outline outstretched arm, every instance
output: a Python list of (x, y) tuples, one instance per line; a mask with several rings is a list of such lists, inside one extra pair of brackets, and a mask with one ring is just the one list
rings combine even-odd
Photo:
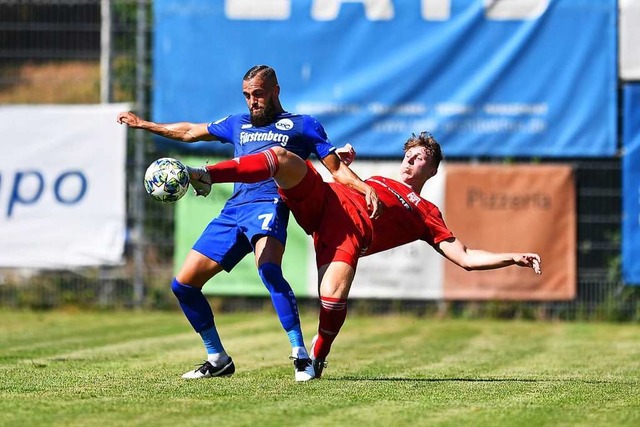
[(198, 124), (194, 123), (182, 122), (167, 124), (160, 124), (143, 119), (131, 112), (120, 112), (117, 117), (117, 123), (124, 124), (132, 128), (146, 130), (155, 134), (168, 138), (189, 143), (199, 141), (212, 141), (217, 139), (207, 131), (207, 123)]
[(320, 160), (329, 171), (335, 181), (354, 189), (365, 196), (368, 210), (371, 218), (377, 218), (382, 212), (382, 205), (379, 201), (376, 191), (370, 186), (361, 180), (346, 164), (342, 162), (337, 154), (333, 153)]
[(514, 265), (531, 268), (537, 274), (541, 274), (541, 270), (540, 265), (541, 261), (539, 255), (534, 253), (496, 253), (478, 249), (472, 249), (468, 248), (456, 238), (452, 238), (441, 242), (436, 246), (436, 250), (448, 259), (454, 263), (468, 271), (475, 270), (483, 270), (496, 269)]

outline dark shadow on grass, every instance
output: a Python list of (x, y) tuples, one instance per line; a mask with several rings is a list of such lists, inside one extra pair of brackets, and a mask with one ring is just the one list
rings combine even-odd
[(542, 379), (520, 378), (413, 378), (391, 377), (375, 377), (353, 376), (345, 376), (334, 378), (327, 378), (323, 376), (321, 380), (334, 381), (346, 381), (401, 382), (427, 382), (425, 383), (434, 382), (434, 383), (441, 382), (445, 383), (448, 382), (503, 382), (526, 383), (573, 383), (578, 382), (592, 384), (630, 384), (628, 385), (638, 384), (637, 381), (594, 380), (580, 379)]

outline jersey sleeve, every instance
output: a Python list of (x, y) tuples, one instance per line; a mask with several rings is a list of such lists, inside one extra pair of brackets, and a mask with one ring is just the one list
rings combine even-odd
[(209, 133), (217, 138), (220, 142), (227, 143), (233, 143), (233, 126), (235, 122), (235, 116), (230, 115), (213, 122), (212, 122), (207, 125), (207, 129)]
[(425, 239), (430, 245), (434, 246), (447, 239), (455, 237), (452, 232), (448, 228), (445, 223), (441, 212), (436, 205), (435, 205), (427, 201), (428, 207), (427, 214), (424, 219), (428, 232)]
[(336, 150), (336, 148), (329, 139), (324, 128), (317, 119), (311, 116), (303, 116), (305, 136), (312, 142), (314, 146), (313, 151), (319, 159), (325, 158)]

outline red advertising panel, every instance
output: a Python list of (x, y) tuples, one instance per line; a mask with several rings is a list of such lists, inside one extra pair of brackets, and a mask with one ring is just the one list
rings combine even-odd
[(498, 252), (535, 252), (541, 254), (543, 275), (536, 275), (529, 269), (510, 267), (496, 270), (468, 272), (450, 262), (446, 262), (444, 278), (444, 298), (451, 300), (561, 300), (574, 299), (576, 290), (576, 197), (573, 173), (569, 165), (454, 165), (448, 164), (446, 182), (446, 221), (448, 226), (467, 247)]

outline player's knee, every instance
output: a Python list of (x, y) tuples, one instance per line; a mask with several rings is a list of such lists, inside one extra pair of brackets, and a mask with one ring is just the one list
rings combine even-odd
[(258, 272), (261, 278), (265, 282), (272, 282), (284, 279), (282, 271), (281, 266), (274, 263), (265, 263), (261, 264), (258, 268)]
[(265, 285), (270, 291), (275, 290), (281, 292), (291, 289), (289, 285), (284, 278), (282, 271), (281, 266), (273, 263), (263, 263), (258, 268), (258, 272), (261, 279)]
[(284, 148), (280, 146), (275, 146), (270, 148), (278, 158), (278, 160), (281, 160), (286, 157), (289, 152), (289, 151)]
[(201, 289), (180, 283), (177, 279), (174, 278), (171, 284), (172, 291), (176, 297), (180, 301), (187, 301), (191, 299), (196, 295), (201, 293)]
[(270, 148), (276, 156), (276, 164), (278, 165), (277, 169), (280, 170), (283, 168), (289, 168), (293, 164), (301, 160), (297, 155), (282, 147), (278, 146)]

